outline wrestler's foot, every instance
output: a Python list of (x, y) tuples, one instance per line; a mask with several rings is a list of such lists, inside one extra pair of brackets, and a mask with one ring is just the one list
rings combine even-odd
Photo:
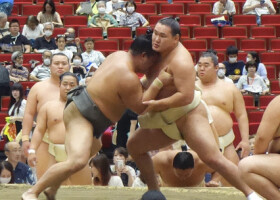
[(37, 196), (33, 193), (32, 194), (31, 190), (27, 190), (29, 191), (24, 192), (21, 197), (22, 200), (38, 200)]
[(216, 181), (210, 180), (212, 181), (210, 181), (206, 183), (205, 184), (206, 187), (220, 187), (221, 185), (222, 184)]
[(159, 191), (157, 190), (150, 190), (148, 191), (144, 194), (143, 195), (141, 199), (142, 200), (152, 200), (150, 199), (155, 200), (166, 200), (165, 196)]
[(44, 192), (45, 196), (46, 196), (47, 200), (55, 200), (55, 198), (56, 192), (54, 192), (49, 188), (50, 189), (46, 189)]

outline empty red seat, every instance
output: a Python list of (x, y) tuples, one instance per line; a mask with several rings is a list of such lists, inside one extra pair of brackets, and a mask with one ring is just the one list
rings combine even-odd
[(188, 13), (191, 14), (211, 14), (212, 11), (211, 4), (188, 4)]
[(273, 95), (262, 95), (264, 96), (260, 96), (260, 108), (262, 109), (266, 109), (266, 108), (271, 101), (277, 96)]
[(274, 25), (272, 26), (276, 25), (280, 25), (280, 15), (262, 15), (261, 17), (261, 21), (262, 25)]
[(118, 40), (96, 40), (94, 43), (94, 49), (98, 51), (101, 51), (106, 56), (118, 50), (119, 50), (119, 44)]
[(56, 10), (60, 15), (63, 19), (65, 17), (63, 16), (69, 15), (73, 15), (74, 13), (74, 9), (72, 4), (60, 4), (56, 5)]
[(182, 40), (182, 44), (190, 51), (206, 51), (207, 49), (207, 41), (204, 39), (185, 39), (187, 40)]
[(5, 117), (9, 116), (8, 115), (7, 113), (0, 113), (0, 125), (5, 125), (6, 124)]
[(32, 60), (36, 60), (40, 62), (41, 65), (42, 61), (42, 54), (30, 53), (25, 53), (27, 54), (23, 54), (24, 59), (23, 62), (25, 64), (30, 64), (29, 61)]
[(148, 20), (150, 25), (153, 26), (155, 26), (158, 21), (163, 18), (167, 17), (171, 17), (171, 15), (151, 15), (150, 17), (149, 15), (149, 20)]
[(176, 15), (184, 14), (184, 4), (178, 3), (170, 4), (166, 3), (162, 3), (161, 5), (160, 3), (160, 14), (167, 14), (175, 16)]
[(32, 5), (24, 4), (26, 5), (22, 5), (22, 15), (33, 15), (37, 16), (38, 13), (43, 10), (43, 5), (34, 5), (30, 4)]
[(276, 33), (275, 28), (271, 26), (272, 27), (251, 27), (251, 37), (254, 38), (274, 38), (276, 37)]
[(196, 27), (201, 26), (201, 16), (199, 15), (181, 15), (177, 16), (179, 17), (179, 24), (182, 26)]
[(270, 85), (271, 93), (274, 94), (280, 94), (279, 81), (277, 80), (272, 80), (274, 81), (270, 81)]
[[(62, 35), (66, 33), (67, 28), (57, 27), (53, 30), (53, 37), (56, 37), (58, 35)], [(77, 33), (76, 32), (76, 37), (78, 37)]]
[(27, 86), (30, 90), (31, 89), (33, 85), (37, 83), (38, 82), (32, 81), (23, 81), (19, 83), (23, 84), (22, 85), (24, 90), (24, 94), (25, 93)]
[(247, 28), (242, 26), (240, 27), (223, 27), (222, 32), (222, 37), (225, 38), (247, 38)]
[(236, 40), (234, 39), (213, 39), (212, 42), (211, 46), (212, 46), (211, 48), (216, 50), (217, 51), (226, 51), (227, 47), (232, 46), (237, 46), (236, 44)]
[(266, 41), (263, 39), (245, 39), (241, 40), (241, 48), (239, 48), (243, 51), (265, 51), (267, 50), (266, 45)]
[(73, 27), (77, 30), (82, 26), (87, 26), (87, 17), (85, 16), (79, 16), (68, 15), (64, 16), (64, 26)]
[(107, 33), (108, 39), (131, 39), (132, 37), (132, 35), (131, 28), (127, 27), (110, 27), (107, 29)]
[(127, 51), (128, 51), (131, 45), (134, 40), (130, 39), (125, 40), (121, 41), (123, 42), (122, 45), (122, 50)]
[(181, 26), (181, 37), (182, 39), (186, 39), (190, 38), (190, 32), (189, 27), (185, 27)]
[(266, 65), (267, 74), (267, 78), (270, 79), (275, 79), (276, 77), (276, 70), (274, 65)]
[(264, 52), (262, 53), (261, 54), (261, 59), (262, 63), (266, 64), (275, 65), (279, 65), (280, 63), (280, 52)]
[(254, 104), (254, 97), (250, 95), (243, 95), (243, 99), (246, 107), (250, 106), (251, 107), (255, 107)]
[(264, 111), (252, 111), (248, 112), (248, 117), (249, 123), (252, 122), (259, 122), (257, 123), (261, 122), (261, 121)]
[(147, 3), (149, 4), (137, 4), (137, 12), (138, 12), (147, 17), (147, 16), (152, 15), (158, 14), (157, 13), (157, 9), (156, 4), (152, 3)]
[(26, 23), (28, 16), (9, 16), (8, 19), (8, 21), (11, 21), (11, 19), (17, 19), (18, 20), (21, 27), (26, 24)]
[(92, 28), (79, 28), (78, 33), (79, 33), (79, 37), (82, 41), (83, 40), (87, 38), (90, 37), (94, 39), (102, 39), (103, 37), (103, 29), (100, 27), (96, 27)]
[(274, 38), (270, 40), (270, 49), (274, 51), (280, 51), (280, 39), (276, 38), (278, 39), (274, 39)]
[(10, 103), (10, 97), (8, 96), (2, 96), (1, 101), (1, 111), (7, 111)]
[(194, 29), (194, 38), (207, 38), (205, 39), (212, 38), (218, 38), (218, 31), (217, 27), (197, 27), (195, 28)]
[(233, 24), (237, 26), (238, 25), (243, 25), (248, 26), (248, 25), (252, 26), (253, 25), (257, 25), (256, 22), (256, 16), (254, 15), (244, 15), (240, 14), (242, 15), (234, 15), (233, 18)]
[(146, 34), (148, 27), (137, 27), (136, 30), (136, 36), (137, 36), (141, 35)]
[(0, 54), (0, 62), (11, 62), (11, 55), (13, 54), (8, 53), (6, 54)]

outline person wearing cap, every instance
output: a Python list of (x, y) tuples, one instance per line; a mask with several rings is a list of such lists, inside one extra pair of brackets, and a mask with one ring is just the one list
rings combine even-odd
[(21, 51), (16, 51), (11, 55), (12, 64), (7, 66), (6, 67), (9, 73), (10, 81), (16, 82), (23, 81), (28, 81), (29, 76), (29, 72), (27, 68), (22, 66), (23, 62), (23, 53), (19, 52)]
[(65, 34), (66, 40), (66, 44), (65, 49), (72, 51), (72, 53), (76, 53), (80, 54), (84, 52), (83, 51), (82, 46), (80, 42), (80, 38), (75, 36), (75, 29), (71, 27), (69, 29), (68, 27)]

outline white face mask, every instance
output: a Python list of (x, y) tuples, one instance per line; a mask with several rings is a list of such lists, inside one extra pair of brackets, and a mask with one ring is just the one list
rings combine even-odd
[(128, 13), (133, 13), (135, 9), (134, 7), (127, 7), (126, 9)]
[(230, 63), (235, 63), (237, 61), (237, 57), (230, 57), (229, 60)]
[(105, 12), (105, 8), (103, 7), (102, 7), (98, 8), (99, 15), (100, 14), (104, 14)]
[(246, 61), (247, 62), (251, 61), (251, 58), (248, 58), (247, 56)]
[(50, 64), (50, 60), (51, 59), (47, 58), (43, 60), (44, 64), (44, 65), (49, 66)]
[(3, 184), (7, 184), (11, 181), (11, 177), (7, 178), (0, 177), (0, 183)]
[(223, 69), (219, 69), (217, 72), (217, 76), (220, 78), (224, 78), (225, 76), (225, 70)]
[(80, 66), (81, 64), (81, 60), (77, 59), (75, 59), (74, 58), (73, 63), (75, 66)]
[(54, 33), (52, 31), (48, 30), (45, 31), (45, 36), (49, 37)]

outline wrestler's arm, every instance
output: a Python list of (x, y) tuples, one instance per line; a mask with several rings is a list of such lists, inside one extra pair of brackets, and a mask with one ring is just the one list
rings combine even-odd
[(195, 81), (195, 70), (194, 70), (192, 62), (191, 63), (183, 62), (174, 62), (174, 63), (170, 69), (173, 77), (174, 84), (177, 90), (178, 91), (171, 96), (158, 100), (154, 100), (143, 102), (145, 104), (150, 106), (149, 110), (156, 111), (160, 111), (165, 110), (169, 108), (178, 107), (190, 104), (192, 101), (194, 97)]
[[(32, 137), (30, 145), (30, 149), (32, 149), (36, 151), (41, 143), (44, 135), (47, 129), (47, 109), (48, 103), (46, 103), (40, 110), (38, 114), (37, 120), (37, 124)], [(28, 158), (28, 162), (30, 166), (34, 166), (34, 160), (36, 163), (36, 154), (34, 153), (29, 153)]]
[(233, 104), (233, 111), (235, 115), (238, 122), (238, 124), (241, 136), (241, 140), (239, 144), (237, 145), (236, 150), (240, 148), (242, 149), (241, 156), (241, 158), (248, 156), (250, 152), (249, 137), (249, 124), (247, 114), (243, 97), (240, 91), (233, 85), (231, 85), (233, 92), (233, 99), (234, 97)]
[(280, 95), (272, 100), (266, 109), (263, 116), (256, 135), (255, 142), (254, 150), (254, 154), (265, 154), (268, 148), (270, 142), (273, 138), (279, 126), (280, 122), (280, 113), (279, 109), (280, 99)]
[[(22, 145), (26, 158), (28, 154), (27, 151), (29, 147), (30, 143), (28, 138), (33, 125), (33, 120), (36, 113), (37, 103), (37, 92), (38, 88), (37, 85), (34, 85), (31, 89), (28, 96), (23, 118), (22, 125), (22, 137), (23, 141)], [(25, 137), (25, 142), (24, 140)]]

